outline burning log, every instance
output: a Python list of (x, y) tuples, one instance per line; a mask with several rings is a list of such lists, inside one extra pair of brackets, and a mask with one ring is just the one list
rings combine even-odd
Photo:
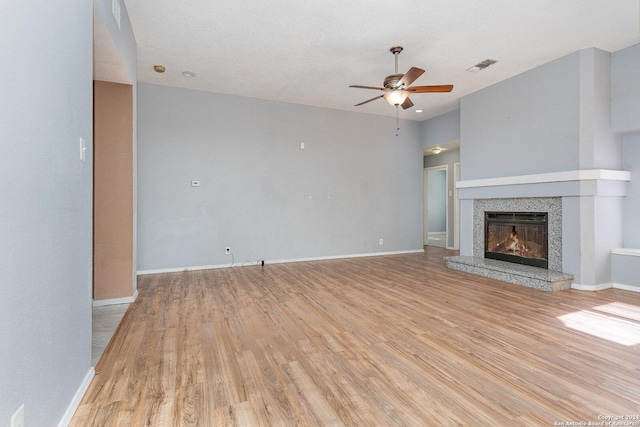
[(504, 241), (498, 244), (493, 250), (493, 252), (502, 253), (507, 253), (518, 254), (522, 256), (528, 256), (528, 251), (525, 246), (523, 242), (521, 242), (516, 231), (516, 227), (514, 225), (511, 232)]

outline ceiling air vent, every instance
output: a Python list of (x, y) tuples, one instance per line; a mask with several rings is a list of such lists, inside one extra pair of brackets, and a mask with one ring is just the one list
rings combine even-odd
[(499, 61), (491, 59), (487, 59), (467, 69), (466, 70), (466, 71), (473, 72), (478, 72), (498, 62)]

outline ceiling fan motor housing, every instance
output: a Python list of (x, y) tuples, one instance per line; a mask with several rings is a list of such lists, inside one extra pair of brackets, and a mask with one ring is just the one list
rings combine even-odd
[(405, 74), (394, 74), (387, 76), (384, 81), (383, 86), (384, 87), (388, 89), (396, 89), (397, 85), (404, 75)]

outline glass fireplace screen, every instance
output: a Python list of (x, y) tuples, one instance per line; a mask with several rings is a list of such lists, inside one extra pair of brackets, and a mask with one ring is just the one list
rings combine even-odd
[(548, 229), (547, 220), (548, 214), (544, 212), (485, 212), (485, 258), (489, 258), (544, 268), (548, 268)]

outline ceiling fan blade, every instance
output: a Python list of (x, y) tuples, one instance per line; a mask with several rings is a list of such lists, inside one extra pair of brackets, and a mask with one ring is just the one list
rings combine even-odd
[(426, 71), (424, 70), (419, 68), (413, 67), (401, 78), (396, 87), (403, 87), (401, 86), (407, 87), (412, 83)]
[(358, 104), (355, 104), (355, 106), (360, 106), (362, 105), (383, 97), (385, 95), (380, 95), (365, 101)]
[(405, 109), (412, 108), (410, 107), (414, 106), (413, 102), (407, 97), (406, 99), (401, 105), (402, 108)]
[(451, 92), (453, 88), (453, 85), (434, 85), (430, 86), (414, 86), (404, 89), (412, 93), (423, 93), (446, 92)]
[(351, 85), (348, 87), (357, 88), (367, 89), (382, 90), (386, 90), (388, 89), (377, 87), (368, 86), (358, 85)]

